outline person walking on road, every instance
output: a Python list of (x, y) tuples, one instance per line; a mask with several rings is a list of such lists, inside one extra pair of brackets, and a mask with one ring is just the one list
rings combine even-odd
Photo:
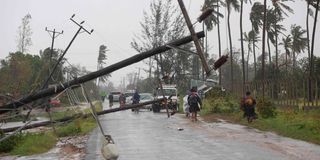
[(240, 103), (241, 110), (245, 111), (243, 116), (247, 118), (248, 123), (250, 123), (255, 119), (257, 118), (255, 111), (256, 100), (252, 97), (250, 92), (248, 91), (247, 91), (245, 96), (242, 99)]
[(109, 107), (112, 108), (113, 104), (113, 95), (110, 93), (108, 97), (109, 101)]
[(202, 103), (200, 98), (198, 94), (197, 95), (197, 90), (196, 88), (192, 88), (191, 90), (191, 94), (188, 97), (188, 103), (190, 107), (189, 108), (190, 114), (191, 112), (191, 117), (192, 121), (197, 121), (197, 112), (200, 111), (200, 110)]
[(122, 92), (119, 97), (120, 107), (121, 107), (125, 106), (126, 102), (126, 98), (124, 94)]
[[(138, 104), (140, 100), (140, 96), (138, 92), (138, 90), (136, 90), (132, 98), (132, 104)], [(135, 111), (137, 113), (140, 111), (138, 110), (140, 109), (136, 108), (132, 110)]]
[(107, 94), (105, 91), (101, 91), (100, 94), (102, 102), (104, 102), (105, 98)]

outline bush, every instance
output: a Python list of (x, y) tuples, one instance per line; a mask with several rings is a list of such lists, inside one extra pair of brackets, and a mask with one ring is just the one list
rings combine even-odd
[[(5, 140), (0, 143), (0, 153), (5, 153), (9, 152), (14, 149), (14, 148), (22, 139), (22, 135), (20, 134), (16, 134)], [(0, 133), (1, 137), (0, 135), (1, 138), (5, 136), (3, 133)]]
[(239, 111), (239, 104), (235, 101), (230, 98), (226, 97), (227, 98), (220, 97), (218, 98), (212, 98), (204, 100), (203, 105), (203, 109), (202, 113), (204, 114), (217, 113), (231, 113)]
[(258, 100), (257, 105), (257, 110), (263, 119), (264, 118), (269, 118), (276, 117), (277, 114), (275, 105), (268, 99), (265, 98), (264, 101), (260, 100)]

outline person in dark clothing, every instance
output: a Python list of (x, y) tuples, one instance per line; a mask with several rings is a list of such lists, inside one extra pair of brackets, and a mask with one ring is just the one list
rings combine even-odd
[[(132, 104), (138, 104), (140, 101), (140, 96), (138, 92), (138, 90), (136, 90), (132, 98)], [(139, 109), (137, 108), (133, 109), (132, 110), (132, 111), (139, 112)]]
[(190, 114), (191, 112), (191, 117), (192, 121), (197, 121), (197, 112), (200, 111), (200, 108), (202, 104), (201, 100), (198, 94), (197, 95), (197, 90), (193, 88), (192, 90), (191, 88), (191, 93), (188, 97), (188, 103), (190, 107), (189, 110)]
[(246, 117), (248, 122), (251, 123), (256, 117), (255, 109), (256, 101), (251, 95), (252, 94), (248, 91), (247, 91), (245, 96), (242, 98), (241, 103), (241, 111), (242, 109), (244, 111), (244, 115), (242, 116)]
[(113, 104), (113, 95), (110, 93), (108, 97), (109, 101), (109, 107), (112, 108)]
[(124, 94), (122, 92), (119, 97), (120, 107), (123, 107), (126, 103), (126, 98)]

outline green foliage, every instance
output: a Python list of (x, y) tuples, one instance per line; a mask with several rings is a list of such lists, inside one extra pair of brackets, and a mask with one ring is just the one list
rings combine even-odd
[[(48, 75), (48, 70), (49, 64), (48, 60), (51, 52), (49, 48), (40, 53), (40, 56), (28, 54), (24, 54), (21, 52), (10, 53), (6, 58), (6, 59), (1, 61), (0, 74), (0, 93), (11, 93), (14, 97), (18, 97), (30, 93), (30, 91), (40, 88), (41, 85)], [(61, 66), (57, 67), (57, 72), (53, 75), (54, 79), (58, 81), (63, 80), (63, 75)], [(54, 50), (52, 58), (52, 63), (54, 63), (58, 57), (58, 52)]]
[(57, 140), (55, 136), (53, 134), (43, 133), (28, 133), (24, 135), (22, 139), (19, 143), (10, 153), (14, 155), (29, 155), (43, 153), (48, 151), (55, 145)]
[(218, 88), (214, 88), (205, 95), (209, 98), (207, 98), (203, 100), (203, 109), (201, 110), (201, 114), (206, 115), (204, 114), (217, 113), (230, 113), (237, 112), (240, 110), (239, 107), (239, 102), (238, 102), (231, 97), (232, 96), (225, 94), (227, 93), (220, 91), (222, 90)]
[(78, 119), (70, 123), (66, 124), (65, 124), (62, 126), (57, 128), (57, 133), (59, 137), (74, 136), (80, 134), (81, 132), (80, 120)]
[(271, 118), (276, 116), (277, 115), (276, 108), (272, 102), (271, 100), (265, 98), (263, 102), (260, 98), (257, 102), (257, 110), (263, 119), (264, 118)]
[(96, 121), (92, 118), (94, 117), (89, 117), (91, 118), (83, 119), (77, 119), (73, 121), (70, 123), (62, 125), (57, 128), (57, 133), (59, 137), (73, 136), (80, 135), (84, 135), (88, 133), (97, 126), (96, 123)]
[[(0, 153), (6, 153), (11, 151), (16, 145), (20, 143), (22, 139), (22, 135), (21, 134), (17, 134), (17, 135), (12, 136), (4, 141), (3, 140), (0, 144)], [(1, 138), (5, 135), (2, 133), (0, 133), (0, 136)]]

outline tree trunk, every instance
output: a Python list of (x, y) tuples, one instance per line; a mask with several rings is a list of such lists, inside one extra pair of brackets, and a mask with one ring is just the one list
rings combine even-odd
[[(219, 16), (217, 16), (218, 24), (217, 23), (218, 30), (217, 28), (218, 32), (218, 39), (219, 53), (219, 59), (221, 56), (221, 44), (220, 29), (220, 23)], [(222, 74), (221, 73), (221, 67), (219, 67), (219, 85), (221, 85)], [(219, 14), (219, 1), (217, 1), (217, 11)]]
[(311, 79), (312, 75), (312, 69), (311, 71), (312, 66), (311, 57), (310, 49), (310, 45), (309, 28), (309, 17), (310, 7), (310, 3), (311, 2), (307, 1), (307, 12), (306, 23), (307, 39), (308, 43), (307, 44), (308, 53), (309, 69), (308, 87), (308, 101), (311, 102), (312, 100), (312, 83)]
[(242, 23), (243, 7), (243, 0), (241, 0), (240, 15), (240, 32), (241, 44), (241, 48), (242, 64), (242, 74), (243, 78), (241, 79), (243, 80), (242, 85), (243, 85), (242, 88), (242, 92), (244, 96), (245, 93), (245, 78), (246, 80), (245, 71), (245, 62), (244, 53), (243, 38), (243, 28)]
[[(190, 36), (177, 40), (176, 40), (164, 45), (150, 50), (136, 55), (109, 66), (97, 71), (88, 74), (70, 81), (66, 82), (61, 85), (56, 83), (55, 87), (51, 87), (46, 89), (43, 89), (33, 94), (29, 95), (17, 100), (17, 101), (1, 106), (0, 114), (8, 112), (25, 104), (27, 104), (33, 101), (59, 93), (67, 88), (72, 87), (105, 75), (113, 72), (122, 68), (138, 62), (145, 59), (163, 52), (170, 50), (170, 48), (166, 46), (168, 45), (175, 46), (179, 46), (187, 43), (192, 41), (193, 40), (191, 36)], [(200, 32), (196, 34), (199, 39), (200, 38), (205, 37), (204, 32)]]
[[(254, 79), (256, 77), (257, 71), (256, 60), (255, 45), (255, 39), (253, 39), (252, 44), (253, 51), (254, 61)], [(254, 32), (254, 36), (255, 38), (256, 34), (253, 28), (253, 27), (252, 25), (252, 31)]]
[[(247, 61), (246, 67), (247, 65), (246, 69), (247, 67), (246, 72), (247, 70), (246, 74), (247, 72), (246, 77), (247, 77), (246, 80), (248, 83), (249, 79), (249, 73), (248, 75), (249, 71), (249, 59), (250, 55), (250, 51), (248, 48)], [(250, 45), (250, 44), (249, 43), (249, 45)], [(249, 49), (249, 46), (248, 47)]]
[[(320, 0), (317, 0), (316, 11), (314, 19), (314, 23), (312, 36), (311, 49), (310, 59), (311, 65), (310, 65), (311, 67), (310, 69), (311, 75), (310, 79), (311, 78), (315, 75), (313, 75), (314, 73), (314, 45), (315, 35), (317, 20), (318, 16), (318, 12), (319, 4)], [(310, 96), (312, 97), (312, 94), (313, 94), (311, 91)], [(311, 97), (311, 101), (312, 99)]]
[(268, 34), (267, 37), (267, 42), (268, 52), (269, 64), (271, 67), (272, 63), (272, 59), (271, 61), (272, 56), (271, 58), (271, 53), (270, 42)]
[[(276, 51), (275, 55), (276, 53), (275, 62), (275, 70), (278, 75), (279, 68), (278, 67), (278, 55), (279, 57), (278, 50), (278, 31), (277, 33), (276, 28), (275, 29), (275, 44), (276, 42), (275, 47), (275, 53)], [(276, 27), (276, 23), (277, 24), (276, 22), (275, 26)]]
[(232, 92), (234, 88), (233, 79), (233, 58), (232, 43), (231, 35), (230, 22), (230, 12), (229, 7), (227, 7), (228, 17), (227, 16), (228, 28), (229, 41), (230, 47), (230, 63), (231, 73), (230, 71), (231, 75), (231, 90)]
[(312, 75), (313, 77), (314, 63), (314, 43), (315, 37), (316, 27), (318, 15), (318, 11), (319, 5), (320, 0), (317, 0), (316, 11), (314, 19), (314, 23), (312, 36), (311, 51), (311, 56), (310, 54), (311, 62), (311, 67)]
[[(263, 31), (262, 40), (262, 77), (264, 83), (265, 80), (265, 39), (266, 23), (266, 4), (267, 6), (266, 0), (264, 0), (264, 9), (263, 22), (263, 26), (262, 33)], [(265, 85), (266, 84), (262, 83), (262, 101), (264, 101), (265, 89)]]

